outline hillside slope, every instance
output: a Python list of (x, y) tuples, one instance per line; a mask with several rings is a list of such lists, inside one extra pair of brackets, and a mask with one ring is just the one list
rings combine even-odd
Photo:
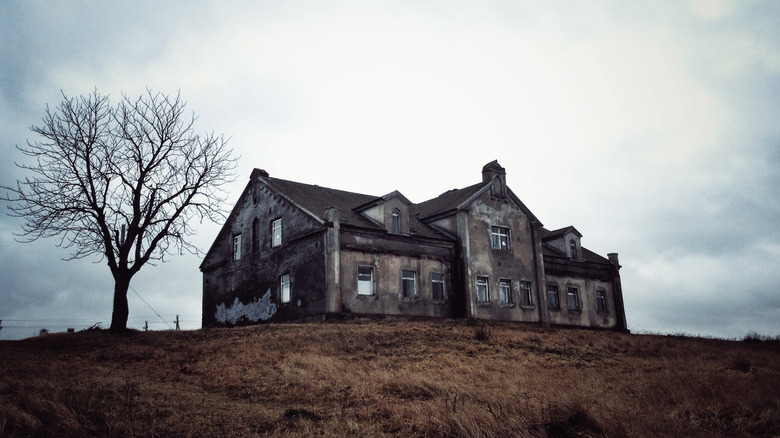
[(346, 322), (300, 325), (291, 324), (176, 332), (144, 332), (118, 337), (99, 331), (52, 335), (23, 341), (0, 341), (0, 436), (384, 436), (780, 436), (780, 344), (776, 342), (742, 342), (580, 330), (542, 330), (513, 325), (474, 325), (461, 321), (433, 322)]

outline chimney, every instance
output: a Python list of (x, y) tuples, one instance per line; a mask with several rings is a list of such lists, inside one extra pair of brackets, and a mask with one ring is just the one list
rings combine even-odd
[(492, 182), (494, 184), (491, 188), (491, 195), (502, 197), (506, 196), (506, 170), (499, 164), (497, 160), (493, 160), (482, 167), (482, 179), (483, 183), (488, 183)]
[(608, 257), (611, 264), (612, 263), (615, 268), (619, 270), (621, 267), (619, 263), (618, 257), (618, 253), (608, 253)]
[(250, 180), (254, 180), (261, 177), (265, 177), (265, 178), (269, 177), (269, 176), (268, 172), (262, 169), (254, 168), (250, 176)]

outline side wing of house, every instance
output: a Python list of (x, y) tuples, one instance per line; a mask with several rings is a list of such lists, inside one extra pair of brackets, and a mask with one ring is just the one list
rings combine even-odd
[(559, 230), (546, 231), (543, 240), (543, 247), (549, 319), (552, 324), (559, 325), (606, 328), (625, 330), (626, 326), (617, 254), (610, 254), (609, 260), (581, 246), (581, 234), (573, 227), (567, 227)]
[(326, 228), (319, 218), (303, 210), (275, 187), (264, 172), (256, 170), (201, 265), (203, 276), (203, 326), (208, 327), (300, 319), (325, 314), (325, 262), (324, 253)]
[(361, 226), (357, 224), (342, 223), (340, 227), (339, 278), (340, 312), (355, 314), (438, 318), (455, 316), (454, 309), (457, 304), (457, 294), (453, 287), (453, 278), (457, 278), (454, 239), (433, 230), (418, 220), (413, 213), (413, 205), (399, 193), (395, 192), (356, 208), (353, 212), (371, 221), (373, 226)]

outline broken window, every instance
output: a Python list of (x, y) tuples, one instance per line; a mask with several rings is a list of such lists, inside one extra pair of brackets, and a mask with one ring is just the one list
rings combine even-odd
[(416, 272), (412, 271), (402, 270), (402, 298), (412, 298), (416, 297), (417, 293), (416, 286)]
[(272, 221), (272, 246), (275, 247), (281, 246), (282, 242), (282, 219), (280, 218)]
[(238, 234), (233, 237), (233, 257), (236, 261), (241, 259), (241, 234)]
[(374, 291), (374, 271), (373, 267), (367, 266), (358, 266), (358, 295), (373, 295)]
[(291, 301), (291, 297), (290, 274), (283, 274), (280, 278), (280, 299), (283, 304)]
[(605, 313), (607, 312), (607, 308), (606, 295), (604, 290), (596, 290), (595, 293), (597, 311), (601, 313)]
[(489, 281), (488, 277), (476, 276), (477, 300), (479, 302), (489, 302), (490, 297), (489, 296)]
[(503, 227), (491, 226), (491, 239), (492, 249), (499, 250), (509, 250), (509, 229)]
[(533, 302), (531, 292), (531, 283), (527, 281), (520, 281), (520, 294), (521, 306), (528, 307), (533, 306)]
[(559, 292), (557, 285), (548, 285), (547, 288), (548, 304), (548, 308), (552, 310), (556, 310), (560, 309), (560, 304), (558, 292)]
[(507, 279), (499, 279), (499, 302), (503, 304), (512, 304), (511, 281)]
[(392, 232), (398, 234), (402, 233), (401, 232), (401, 218), (400, 211), (397, 209), (393, 209), (392, 214)]
[(578, 295), (578, 287), (567, 287), (567, 308), (570, 310), (579, 310), (580, 307)]

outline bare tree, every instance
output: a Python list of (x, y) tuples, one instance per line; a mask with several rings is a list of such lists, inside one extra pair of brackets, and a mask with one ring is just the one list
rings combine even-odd
[(43, 139), (17, 148), (32, 159), (32, 164), (16, 164), (33, 175), (16, 183), (15, 187), (7, 187), (3, 199), (10, 202), (11, 215), (25, 219), (19, 236), (28, 243), (43, 237), (60, 237), (57, 246), (71, 249), (70, 260), (96, 255), (107, 261), (115, 282), (111, 331), (125, 331), (129, 312), (127, 294), (131, 279), (148, 261), (164, 261), (167, 255), (186, 252), (198, 254), (199, 250), (187, 240), (193, 234), (192, 221), (207, 218), (214, 221), (224, 218), (226, 211), (222, 206), (226, 197), (222, 185), (233, 180), (236, 163), (224, 137), (209, 133), (200, 136), (194, 132), (195, 115), (185, 115), (185, 103), (178, 93), (172, 97), (150, 91), (134, 100), (125, 95), (115, 107), (111, 105), (108, 98), (95, 90), (91, 95), (69, 98), (63, 92), (63, 100), (53, 111), (47, 106), (43, 124), (29, 128)]

